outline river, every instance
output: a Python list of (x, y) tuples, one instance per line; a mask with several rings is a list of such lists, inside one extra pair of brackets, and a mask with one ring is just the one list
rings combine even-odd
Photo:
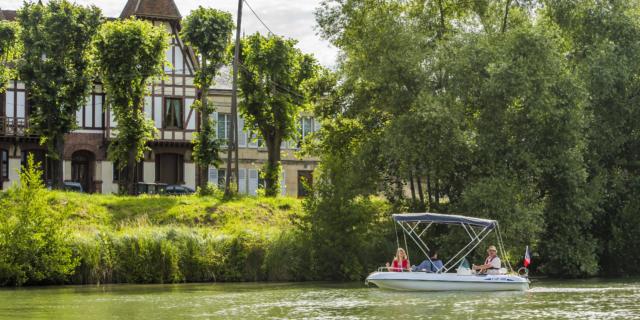
[(446, 293), (392, 292), (366, 287), (360, 283), (334, 284), (324, 283), (240, 284), (121, 285), (44, 287), (37, 288), (0, 289), (0, 319), (234, 319), (485, 319), (640, 319), (640, 279), (606, 280), (593, 279), (569, 281), (534, 281), (529, 292), (473, 293), (454, 292)]

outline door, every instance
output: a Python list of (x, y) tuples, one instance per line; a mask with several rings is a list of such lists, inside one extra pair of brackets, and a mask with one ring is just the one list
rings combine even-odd
[(72, 157), (71, 170), (72, 181), (77, 182), (82, 186), (83, 192), (93, 192), (93, 179), (92, 166), (93, 158), (91, 153), (83, 151), (79, 151), (74, 153)]
[(302, 171), (298, 171), (298, 197), (303, 197), (307, 196), (309, 192), (307, 188), (307, 187), (311, 187), (313, 182), (313, 171), (303, 170)]
[(156, 181), (172, 185), (179, 184), (183, 184), (183, 159), (182, 155), (176, 154), (160, 154), (156, 156)]

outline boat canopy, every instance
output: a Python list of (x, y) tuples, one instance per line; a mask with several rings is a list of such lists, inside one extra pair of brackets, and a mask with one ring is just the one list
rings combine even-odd
[(439, 214), (433, 213), (403, 213), (401, 214), (393, 214), (394, 221), (399, 222), (430, 222), (442, 224), (463, 224), (493, 229), (497, 225), (497, 221), (493, 220), (462, 216), (460, 215)]

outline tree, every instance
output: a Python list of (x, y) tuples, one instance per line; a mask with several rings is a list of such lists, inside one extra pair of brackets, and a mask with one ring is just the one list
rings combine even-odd
[(49, 158), (55, 161), (52, 174), (54, 188), (63, 187), (63, 170), (64, 136), (74, 128), (76, 111), (84, 105), (91, 86), (92, 75), (89, 71), (89, 56), (91, 41), (101, 21), (101, 11), (96, 7), (83, 7), (64, 0), (54, 0), (45, 4), (40, 3), (25, 3), (22, 9), (18, 11), (17, 19), (21, 28), (20, 37), (23, 47), (22, 59), (19, 64), (19, 75), (28, 88), (31, 113), (29, 127), (40, 139), (41, 143), (47, 146)]
[(184, 20), (181, 35), (187, 44), (193, 47), (200, 59), (201, 66), (196, 72), (195, 84), (199, 90), (199, 102), (192, 107), (200, 112), (200, 130), (196, 135), (194, 141), (194, 160), (199, 166), (199, 188), (205, 188), (207, 184), (207, 168), (211, 165), (218, 165), (221, 161), (219, 154), (219, 142), (216, 137), (215, 120), (211, 116), (216, 109), (208, 100), (208, 90), (214, 82), (214, 78), (218, 73), (221, 67), (227, 60), (226, 50), (229, 45), (234, 26), (231, 14), (220, 10), (199, 7), (195, 10)]
[(550, 0), (545, 2), (547, 16), (552, 27), (559, 28), (565, 41), (569, 44), (568, 59), (575, 71), (583, 81), (588, 99), (585, 108), (585, 116), (589, 120), (586, 135), (587, 147), (586, 156), (590, 187), (595, 191), (589, 194), (598, 207), (592, 227), (592, 233), (600, 241), (599, 254), (602, 273), (609, 275), (638, 274), (638, 265), (637, 200), (640, 189), (638, 178), (640, 174), (640, 109), (637, 104), (640, 93), (640, 80), (637, 76), (640, 72), (640, 25), (636, 17), (640, 5), (634, 1), (564, 1)]
[(74, 272), (79, 261), (74, 257), (69, 239), (72, 231), (67, 226), (67, 216), (69, 212), (54, 209), (49, 202), (44, 184), (41, 178), (43, 173), (38, 169), (41, 165), (34, 162), (32, 154), (27, 158), (27, 164), (20, 172), (20, 182), (8, 190), (6, 195), (0, 201), (0, 285), (12, 285), (19, 286), (26, 283), (36, 284), (45, 281), (57, 281), (61, 283)]
[(15, 22), (5, 21), (0, 21), (0, 92), (4, 92), (7, 82), (14, 77), (14, 70), (8, 65), (16, 58), (18, 51), (17, 45), (18, 27)]
[(108, 150), (110, 159), (122, 169), (126, 169), (126, 174), (123, 180), (128, 194), (135, 194), (135, 171), (136, 163), (144, 157), (144, 151), (148, 149), (147, 143), (153, 139), (156, 131), (151, 121), (145, 118), (143, 111), (143, 103), (149, 81), (152, 77), (162, 75), (165, 61), (165, 55), (169, 42), (169, 35), (163, 28), (154, 26), (149, 22), (131, 19), (122, 21), (111, 21), (101, 25), (95, 40), (95, 49), (96, 65), (105, 88), (108, 102), (117, 122), (117, 133)]
[(297, 133), (297, 121), (299, 114), (310, 101), (310, 87), (318, 71), (317, 63), (311, 55), (303, 54), (299, 49), (295, 48), (296, 41), (285, 39), (274, 35), (266, 37), (258, 33), (242, 39), (240, 60), (243, 65), (240, 72), (239, 85), (243, 99), (240, 103), (240, 108), (251, 130), (260, 134), (266, 143), (268, 154), (268, 159), (262, 171), (265, 182), (265, 195), (270, 196), (277, 196), (280, 190), (279, 185), (281, 149), (282, 141), (295, 138)]

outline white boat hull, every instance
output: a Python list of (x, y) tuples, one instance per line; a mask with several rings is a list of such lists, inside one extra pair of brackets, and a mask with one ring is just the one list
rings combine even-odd
[(449, 273), (438, 274), (434, 273), (416, 272), (374, 272), (367, 277), (366, 282), (374, 284), (380, 288), (385, 289), (409, 291), (525, 291), (529, 289), (529, 282), (527, 278), (513, 275), (460, 275)]

